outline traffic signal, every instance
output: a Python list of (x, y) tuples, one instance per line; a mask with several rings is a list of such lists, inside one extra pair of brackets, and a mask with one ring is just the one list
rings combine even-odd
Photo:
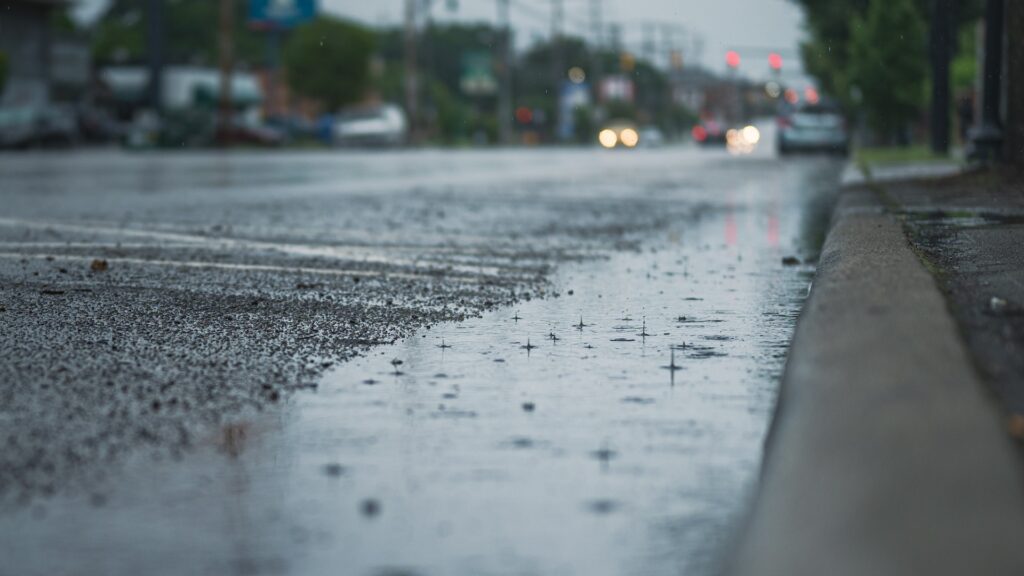
[(768, 58), (769, 66), (775, 71), (780, 71), (782, 67), (783, 63), (782, 57), (777, 53), (771, 53)]
[(739, 67), (741, 59), (739, 54), (735, 51), (729, 50), (726, 55), (726, 62), (729, 67), (734, 69)]

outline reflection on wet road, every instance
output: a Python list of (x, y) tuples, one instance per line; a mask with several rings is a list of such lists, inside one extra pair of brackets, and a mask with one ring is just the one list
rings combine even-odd
[[(784, 163), (761, 157), (732, 158), (683, 150), (657, 152), (663, 160), (678, 152), (689, 168), (667, 167), (663, 175), (588, 179), (586, 166), (574, 166), (565, 187), (567, 203), (583, 189), (590, 196), (657, 198), (674, 217), (621, 250), (573, 244), (593, 257), (561, 263), (550, 278), (550, 295), (496, 308), (459, 323), (431, 323), (396, 342), (327, 369), (314, 389), (296, 394), (282, 406), (237, 418), (204, 436), (204, 441), (177, 459), (137, 451), (126, 458), (100, 501), (72, 492), (0, 513), (1, 552), (31, 573), (181, 573), (415, 575), (540, 574), (544, 575), (711, 574), (754, 480), (786, 350), (814, 265), (782, 263), (788, 255), (813, 262), (839, 165), (819, 158)], [(423, 244), (438, 231), (414, 227), (410, 234)], [(374, 184), (373, 164), (360, 178)], [(509, 188), (530, 186), (509, 175)], [(324, 184), (306, 174), (311, 189)], [(405, 177), (381, 172), (380, 180)], [(458, 166), (457, 153), (444, 160)]]

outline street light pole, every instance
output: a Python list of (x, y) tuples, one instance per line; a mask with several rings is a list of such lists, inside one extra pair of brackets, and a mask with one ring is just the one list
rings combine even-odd
[(999, 117), (1001, 84), (1003, 41), (1003, 23), (1004, 5), (1003, 0), (987, 0), (985, 14), (983, 84), (981, 124), (971, 131), (971, 159), (989, 162), (997, 160), (1001, 150), (1003, 136)]

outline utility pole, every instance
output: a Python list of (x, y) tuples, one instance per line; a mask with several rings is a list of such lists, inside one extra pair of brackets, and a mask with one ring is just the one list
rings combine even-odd
[(146, 31), (147, 61), (149, 76), (146, 97), (147, 105), (159, 114), (161, 106), (162, 84), (162, 74), (164, 53), (164, 37), (163, 16), (164, 0), (148, 0), (146, 6)]
[(1001, 89), (1003, 43), (1003, 27), (1004, 5), (1003, 0), (987, 0), (985, 13), (983, 81), (981, 116), (981, 124), (971, 131), (971, 158), (987, 162), (998, 160), (1002, 146), (1003, 138), (1001, 123), (999, 118)]
[(220, 66), (219, 117), (218, 125), (220, 142), (224, 146), (230, 145), (233, 110), (232, 82), (234, 63), (234, 40), (233, 36), (235, 0), (220, 0), (219, 29), (219, 62)]
[(509, 0), (497, 0), (499, 28), (501, 32), (499, 73), (498, 116), (499, 139), (502, 144), (508, 144), (512, 142), (513, 131), (512, 118), (512, 82), (511, 71), (512, 65), (511, 51), (512, 36), (509, 13)]
[(610, 40), (611, 50), (618, 54), (622, 51), (621, 28), (621, 24), (608, 24), (608, 35)]
[(562, 40), (561, 35), (562, 21), (564, 17), (563, 6), (563, 0), (551, 0), (552, 4), (551, 23), (551, 59), (552, 93), (554, 104), (554, 135), (556, 140), (562, 140), (561, 127), (563, 123), (561, 104), (561, 92), (564, 64), (562, 50)]
[(949, 154), (950, 138), (950, 112), (951, 108), (950, 93), (950, 63), (952, 55), (954, 24), (952, 0), (931, 0), (930, 32), (929, 36), (932, 79), (932, 93), (930, 114), (931, 134), (931, 151), (941, 156)]
[(418, 103), (418, 78), (416, 30), (416, 0), (405, 0), (404, 46), (405, 90), (405, 101), (410, 131), (410, 140), (414, 143), (418, 143), (419, 138)]
[(602, 0), (590, 0), (590, 16), (592, 31), (591, 69), (590, 73), (592, 85), (595, 87), (595, 94), (597, 94), (597, 99), (600, 100), (601, 92), (601, 83), (603, 76), (604, 43), (602, 5)]
[(654, 64), (655, 52), (655, 24), (651, 22), (642, 22), (642, 32), (641, 51), (644, 59), (648, 61), (649, 63)]

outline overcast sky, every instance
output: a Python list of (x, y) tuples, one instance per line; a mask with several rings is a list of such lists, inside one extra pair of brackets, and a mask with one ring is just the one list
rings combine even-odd
[[(783, 57), (786, 71), (791, 74), (799, 69), (797, 47), (803, 35), (801, 11), (789, 0), (600, 0), (603, 6), (603, 18), (606, 23), (619, 23), (622, 27), (622, 39), (628, 49), (641, 50), (645, 22), (657, 23), (656, 42), (661, 44), (663, 24), (681, 25), (689, 31), (689, 37), (676, 36), (675, 43), (684, 50), (686, 60), (692, 62), (698, 59), (693, 40), (702, 39), (699, 62), (716, 71), (725, 70), (724, 57), (727, 49), (736, 48), (743, 58), (741, 68), (748, 75), (760, 78), (768, 77), (767, 50), (778, 50)], [(320, 0), (321, 9), (372, 25), (396, 24), (402, 21), (404, 0)], [(511, 0), (511, 19), (520, 46), (550, 34), (551, 0)], [(496, 22), (496, 0), (433, 0), (432, 16), (438, 21), (452, 20)], [(590, 0), (563, 0), (565, 8), (565, 33), (579, 35), (590, 34)], [(79, 0), (79, 12), (87, 16), (94, 15), (107, 0)], [(454, 12), (447, 6), (450, 1), (458, 2)]]

